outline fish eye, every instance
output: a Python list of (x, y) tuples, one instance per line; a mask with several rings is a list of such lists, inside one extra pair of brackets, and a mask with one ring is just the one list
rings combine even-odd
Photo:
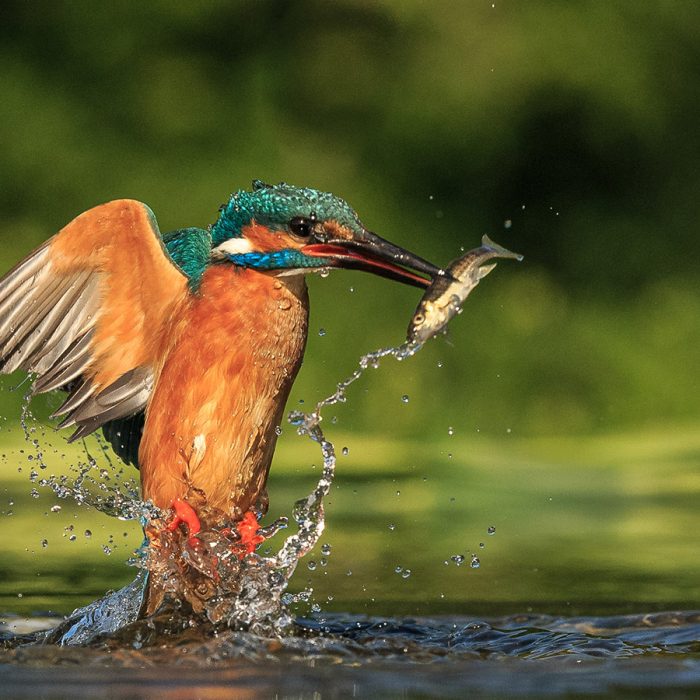
[(315, 217), (310, 217), (310, 218), (298, 216), (291, 219), (288, 224), (290, 231), (296, 236), (300, 238), (308, 238), (313, 231), (315, 221)]
[(425, 316), (421, 313), (415, 315), (413, 319), (414, 325), (421, 325), (425, 320)]

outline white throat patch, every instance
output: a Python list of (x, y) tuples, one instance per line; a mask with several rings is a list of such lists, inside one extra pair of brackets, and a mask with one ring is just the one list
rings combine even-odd
[(211, 251), (214, 257), (222, 257), (226, 255), (246, 254), (252, 252), (252, 248), (250, 242), (245, 238), (241, 237), (229, 238)]

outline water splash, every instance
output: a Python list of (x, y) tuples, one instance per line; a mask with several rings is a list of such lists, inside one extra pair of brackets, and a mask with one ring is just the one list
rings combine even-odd
[[(71, 499), (80, 506), (85, 505), (105, 514), (125, 521), (132, 520), (146, 521), (163, 517), (163, 513), (151, 503), (141, 501), (139, 484), (137, 480), (126, 475), (124, 466), (111, 472), (99, 465), (97, 458), (92, 455), (83, 441), (86, 456), (86, 460), (70, 466), (71, 475), (63, 474), (42, 476), (47, 470), (40, 439), (44, 434), (30, 410), (30, 401), (33, 395), (30, 390), (24, 394), (20, 418), (20, 422), (26, 441), (33, 446), (35, 454), (27, 456), (41, 471), (31, 468), (28, 479), (38, 486), (51, 490), (59, 500)], [(108, 451), (108, 447), (100, 437), (96, 435), (100, 449), (105, 455)], [(61, 506), (57, 504), (49, 509), (55, 513), (61, 510)]]
[[(170, 629), (184, 629), (191, 625), (204, 623), (220, 630), (226, 628), (244, 630), (267, 637), (284, 635), (294, 622), (288, 607), (295, 603), (310, 603), (313, 593), (310, 588), (295, 594), (287, 592), (288, 584), (301, 559), (317, 545), (325, 529), (324, 501), (331, 489), (335, 477), (336, 457), (335, 447), (325, 436), (321, 427), (323, 408), (346, 401), (348, 388), (369, 368), (377, 368), (383, 359), (392, 356), (400, 362), (416, 353), (421, 347), (418, 343), (405, 343), (399, 347), (384, 348), (365, 354), (359, 359), (357, 369), (309, 412), (296, 410), (289, 413), (288, 420), (299, 435), (310, 438), (321, 450), (323, 467), (319, 480), (309, 495), (297, 501), (291, 511), (297, 530), (285, 539), (276, 553), (265, 556), (244, 550), (235, 522), (227, 522), (188, 538), (180, 529), (172, 531), (166, 527), (169, 514), (139, 500), (137, 484), (132, 480), (117, 480), (125, 485), (121, 491), (89, 454), (87, 461), (75, 468), (76, 478), (50, 476), (36, 481), (39, 485), (50, 488), (59, 498), (72, 498), (78, 503), (122, 519), (140, 519), (149, 538), (129, 562), (140, 569), (137, 579), (126, 587), (76, 611), (52, 633), (49, 640), (69, 645), (84, 644), (132, 627), (142, 619), (166, 619)], [(288, 525), (283, 516), (258, 532), (260, 539), (268, 539)], [(325, 566), (331, 549), (329, 544), (321, 546), (322, 558), (309, 566)], [(22, 415), (28, 437), (33, 429), (26, 419), (28, 410)], [(407, 579), (412, 573), (406, 568), (400, 575)]]

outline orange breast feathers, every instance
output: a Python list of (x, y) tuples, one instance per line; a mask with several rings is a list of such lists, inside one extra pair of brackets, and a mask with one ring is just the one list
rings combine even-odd
[(302, 276), (276, 278), (269, 274), (217, 264), (204, 274), (199, 295), (195, 295), (172, 331), (147, 412), (140, 454), (143, 496), (162, 508), (168, 508), (176, 497), (219, 510), (230, 516), (239, 516), (254, 505), (263, 492), (286, 399), (302, 360), (307, 335), (308, 305), (306, 286)]

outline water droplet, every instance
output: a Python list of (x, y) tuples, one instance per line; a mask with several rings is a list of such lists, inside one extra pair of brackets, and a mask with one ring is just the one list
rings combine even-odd
[(347, 447), (343, 447), (341, 451), (343, 456), (347, 456), (349, 453), (349, 448)]
[(401, 401), (404, 403), (408, 403), (409, 401), (409, 396), (406, 394), (405, 394), (401, 397)]
[(438, 361), (437, 363), (437, 367), (440, 368), (444, 367), (443, 366), (443, 362), (442, 361)]
[(396, 526), (393, 523), (388, 525), (388, 529), (391, 531), (394, 531)]
[(86, 538), (90, 538), (92, 536), (92, 532), (88, 529), (86, 529), (84, 533), (84, 535)]
[(510, 229), (512, 226), (512, 220), (508, 219), (504, 221), (504, 228), (506, 229)]
[(322, 337), (326, 335), (326, 331), (324, 328), (320, 328), (318, 332), (318, 334), (321, 338)]
[(483, 549), (484, 547), (485, 549), (485, 544), (482, 542), (480, 542), (479, 545), (479, 547)]
[(352, 294), (355, 290), (354, 287), (350, 287), (349, 290)]
[(495, 526), (489, 526), (487, 529), (487, 534), (492, 535), (494, 535), (496, 531), (496, 530)]
[(411, 571), (410, 569), (405, 569), (401, 574), (402, 578), (406, 579), (410, 577), (412, 572)]
[(61, 506), (59, 505), (55, 505), (50, 508), (50, 511), (56, 513), (61, 511)]
[(282, 434), (282, 429), (279, 425), (275, 427), (275, 433), (278, 437), (279, 436)]
[(31, 497), (34, 498), (39, 498), (40, 495), (38, 490), (36, 489), (32, 489), (30, 493)]
[(76, 535), (71, 535), (68, 540), (72, 542), (76, 540)]
[(346, 573), (346, 576), (352, 576), (353, 574), (352, 570), (348, 570)]
[(400, 490), (397, 490), (396, 492), (396, 496), (400, 496), (401, 494)]
[(452, 557), (451, 555), (451, 559), (457, 566), (461, 566), (465, 559), (465, 555), (453, 555)]
[(326, 558), (325, 557), (321, 557), (321, 558), (319, 561), (320, 566), (325, 567), (326, 567), (328, 562)]
[(480, 561), (476, 555), (472, 554), (471, 556), (471, 560), (470, 564), (471, 568), (479, 568), (480, 566)]
[(449, 428), (448, 426), (448, 431), (447, 431), (449, 436), (452, 436), (454, 433), (454, 429), (451, 425)]
[(111, 555), (112, 551), (112, 550), (108, 545), (104, 545), (102, 548), (104, 553), (108, 556)]
[(327, 268), (322, 268), (319, 272), (320, 277), (322, 278), (326, 278), (329, 276), (330, 272), (331, 271)]
[(42, 539), (41, 541), (41, 545), (44, 549), (45, 548), (48, 546), (48, 540), (46, 539)]
[(309, 570), (313, 571), (317, 568), (317, 564), (315, 560), (310, 560), (307, 565), (307, 566)]
[(321, 552), (326, 556), (330, 555), (331, 551), (331, 545), (326, 543), (321, 546)]
[(397, 565), (394, 570), (395, 573), (400, 574), (403, 572), (403, 567)]

